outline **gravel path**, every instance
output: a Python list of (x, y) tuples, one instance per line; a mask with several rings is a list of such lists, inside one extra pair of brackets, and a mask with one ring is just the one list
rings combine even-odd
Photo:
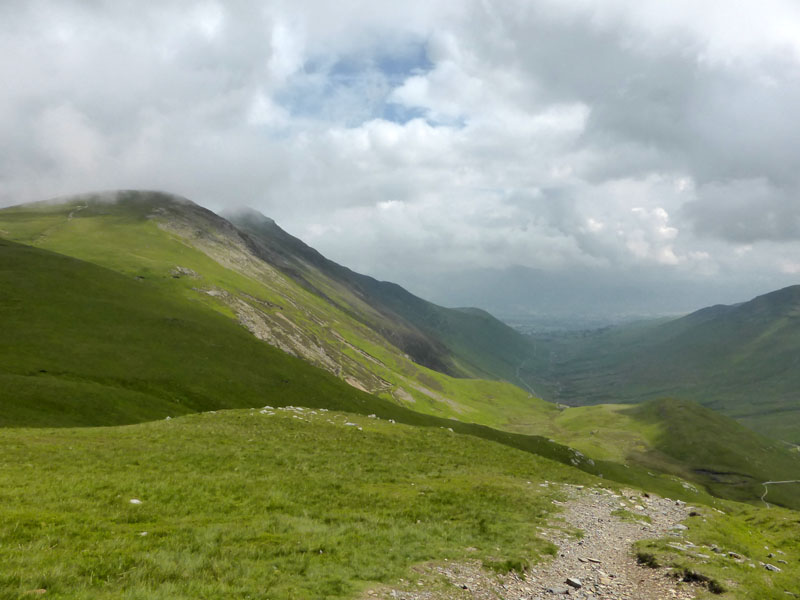
[[(542, 536), (553, 542), (560, 549), (551, 561), (536, 565), (524, 580), (513, 573), (506, 576), (493, 575), (481, 569), (479, 561), (426, 565), (416, 569), (418, 581), (401, 581), (401, 586), (366, 591), (364, 598), (387, 598), (410, 600), (470, 599), (487, 600), (533, 600), (558, 598), (635, 600), (694, 599), (694, 588), (669, 576), (666, 568), (655, 569), (639, 566), (630, 548), (634, 541), (675, 535), (677, 540), (683, 535), (679, 523), (687, 517), (690, 510), (684, 503), (652, 496), (646, 497), (637, 492), (627, 492), (621, 495), (602, 489), (571, 488), (572, 499), (563, 504), (563, 510), (553, 522), (554, 528), (542, 531)], [(611, 513), (620, 510), (627, 511), (624, 521)], [(567, 529), (577, 529), (583, 532), (582, 537), (570, 534)]]
[[(628, 600), (650, 600), (660, 598), (694, 598), (693, 588), (668, 576), (667, 569), (652, 569), (638, 565), (630, 547), (635, 541), (672, 535), (681, 536), (681, 531), (672, 529), (688, 516), (689, 511), (684, 503), (652, 496), (644, 497), (637, 493), (615, 494), (607, 490), (593, 490), (569, 502), (563, 515), (566, 522), (584, 532), (582, 539), (561, 535), (549, 538), (559, 547), (559, 553), (551, 563), (537, 566), (531, 573), (533, 580), (529, 597), (536, 598), (552, 597), (552, 591), (565, 593), (570, 586), (566, 582), (569, 577), (580, 580), (581, 588), (568, 590), (577, 598), (618, 598)], [(611, 513), (618, 510), (624, 510), (639, 521), (622, 520)]]

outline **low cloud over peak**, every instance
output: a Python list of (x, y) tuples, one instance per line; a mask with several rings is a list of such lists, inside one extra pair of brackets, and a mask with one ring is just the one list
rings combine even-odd
[(100, 188), (166, 188), (215, 209), (247, 203), (337, 260), (384, 279), (395, 279), (454, 304), (471, 304), (469, 285), (458, 298), (446, 282), (458, 273), (518, 267), (568, 278), (589, 268), (611, 286), (640, 281), (643, 297), (661, 294), (642, 271), (678, 288), (707, 285), (714, 300), (790, 284), (800, 260), (800, 179), (795, 163), (800, 133), (800, 9), (791, 1), (720, 3), (634, 1), (584, 2), (363, 2), (184, 2), (175, 0), (142, 7), (140, 3), (37, 2), (0, 8), (0, 75), (11, 84), (0, 99), (0, 206)]

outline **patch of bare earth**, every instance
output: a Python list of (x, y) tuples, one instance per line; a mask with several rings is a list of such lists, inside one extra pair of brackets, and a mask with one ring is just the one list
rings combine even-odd
[[(609, 490), (569, 488), (572, 498), (561, 506), (562, 510), (553, 521), (552, 528), (542, 531), (541, 535), (559, 547), (556, 556), (532, 567), (524, 576), (513, 573), (499, 575), (483, 569), (479, 561), (449, 562), (422, 565), (415, 568), (413, 581), (401, 580), (399, 585), (368, 589), (361, 599), (376, 598), (414, 600), (473, 599), (488, 600), (553, 600), (557, 598), (635, 600), (688, 599), (695, 597), (695, 588), (672, 577), (667, 568), (651, 568), (639, 565), (631, 544), (639, 540), (683, 535), (679, 522), (687, 518), (690, 509), (680, 502), (654, 496), (646, 497), (634, 491), (621, 495)], [(627, 518), (623, 520), (611, 513), (625, 509)]]

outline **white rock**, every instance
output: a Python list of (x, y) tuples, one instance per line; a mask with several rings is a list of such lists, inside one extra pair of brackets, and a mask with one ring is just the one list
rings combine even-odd
[(565, 583), (570, 586), (576, 589), (580, 589), (582, 587), (582, 583), (581, 582), (578, 578), (573, 578), (571, 577), (566, 579)]

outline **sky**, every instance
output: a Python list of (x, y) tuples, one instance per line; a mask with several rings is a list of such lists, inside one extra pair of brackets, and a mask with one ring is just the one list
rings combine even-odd
[(250, 205), (336, 261), (447, 305), (478, 305), (499, 314), (675, 314), (719, 302), (732, 303), (800, 281), (800, 4), (794, 0), (601, 0), (436, 0), (244, 1), (9, 0), (0, 9), (0, 206), (96, 190), (155, 188), (182, 195), (216, 211)]

